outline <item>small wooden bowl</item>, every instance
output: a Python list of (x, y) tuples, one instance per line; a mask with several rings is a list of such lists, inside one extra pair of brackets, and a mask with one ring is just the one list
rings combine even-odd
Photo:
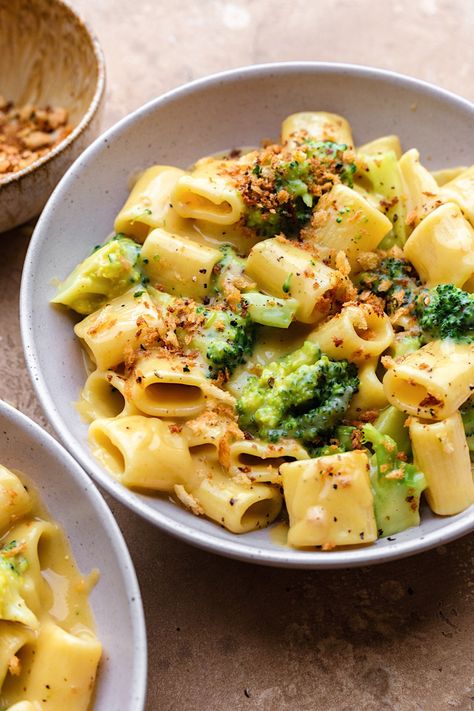
[(48, 105), (64, 107), (68, 112), (73, 131), (50, 151), (26, 167), (14, 173), (0, 175), (0, 233), (23, 223), (39, 214), (55, 186), (68, 167), (98, 134), (105, 86), (105, 62), (99, 43), (86, 24), (63, 0), (0, 0), (0, 52), (2, 64), (0, 79), (0, 94), (18, 106), (29, 104), (41, 108)]

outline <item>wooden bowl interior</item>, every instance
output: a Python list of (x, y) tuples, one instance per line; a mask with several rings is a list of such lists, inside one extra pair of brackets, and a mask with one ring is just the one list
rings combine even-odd
[(0, 0), (0, 52), (2, 67), (0, 78), (0, 93), (5, 99), (14, 101), (18, 105), (30, 104), (40, 107), (48, 105), (60, 106), (68, 110), (71, 124), (77, 125), (86, 112), (93, 98), (98, 78), (98, 63), (93, 41), (85, 25), (68, 6), (57, 0)]

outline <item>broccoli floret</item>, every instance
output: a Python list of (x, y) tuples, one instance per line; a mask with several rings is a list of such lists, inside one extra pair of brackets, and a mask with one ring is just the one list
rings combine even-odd
[(472, 457), (474, 457), (474, 396), (471, 396), (462, 406), (460, 410), (467, 441), (468, 447)]
[(317, 457), (326, 456), (334, 454), (347, 452), (353, 450), (352, 436), (356, 428), (353, 426), (341, 425), (336, 427), (330, 443), (319, 447), (311, 448), (311, 457)]
[(386, 314), (392, 315), (400, 308), (405, 306), (412, 308), (419, 294), (421, 287), (419, 277), (410, 262), (396, 257), (388, 257), (381, 260), (380, 264), (374, 269), (362, 272), (357, 279), (359, 291), (369, 290), (384, 301)]
[(256, 434), (263, 439), (277, 441), (283, 437), (291, 437), (300, 440), (307, 445), (318, 446), (321, 442), (321, 436), (331, 431), (343, 417), (359, 384), (356, 367), (346, 361), (333, 361), (321, 353), (318, 347), (312, 342), (306, 341), (302, 347), (282, 359), (264, 367), (260, 376), (250, 377), (237, 403), (240, 425), (243, 429)]
[(249, 316), (237, 314), (229, 310), (210, 309), (205, 307), (198, 307), (197, 312), (203, 314), (205, 318), (202, 326), (194, 336), (191, 345), (202, 353), (208, 363), (208, 376), (216, 379), (221, 371), (226, 371), (230, 374), (236, 366), (244, 362), (246, 357), (252, 353), (255, 336), (255, 327)]
[(60, 286), (57, 295), (52, 299), (53, 303), (63, 304), (83, 315), (89, 314), (100, 308), (111, 299), (121, 295), (134, 284), (146, 283), (146, 278), (142, 276), (140, 261), (140, 245), (122, 235), (118, 234), (103, 245), (95, 248), (91, 255), (78, 265)]
[[(245, 225), (257, 231), (260, 236), (269, 237), (282, 233), (289, 237), (297, 236), (302, 228), (308, 223), (320, 194), (329, 190), (333, 183), (340, 181), (352, 187), (355, 164), (346, 160), (345, 153), (348, 148), (345, 144), (338, 144), (330, 141), (318, 142), (307, 138), (291, 152), (287, 150), (281, 153), (281, 158), (273, 156), (269, 159), (268, 153), (257, 154), (256, 162), (250, 173), (251, 178), (243, 192), (244, 201), (249, 203), (244, 219)], [(252, 184), (252, 177), (264, 179), (263, 188), (259, 185), (255, 191)]]
[(24, 546), (13, 540), (0, 550), (0, 619), (22, 623), (33, 628), (37, 628), (38, 622), (36, 617), (26, 604), (22, 596), (23, 582), (23, 573), (28, 569), (28, 562), (21, 552)]
[(415, 313), (418, 319), (419, 326), (429, 339), (446, 339), (450, 338), (458, 342), (470, 343), (474, 341), (474, 294), (467, 293), (451, 284), (442, 284), (431, 290), (426, 290), (420, 294), (415, 307)]
[(374, 453), (370, 459), (371, 473), (371, 480), (374, 496), (374, 507), (379, 536), (388, 536), (402, 531), (410, 527), (418, 525), (420, 521), (419, 512), (420, 495), (426, 487), (426, 481), (423, 473), (419, 471), (415, 465), (407, 463), (398, 458), (398, 448), (395, 441), (390, 436), (381, 434), (373, 425), (367, 424), (362, 427), (365, 441), (371, 445)]
[(306, 142), (308, 151), (310, 158), (316, 158), (323, 163), (327, 163), (332, 164), (335, 173), (339, 178), (341, 182), (353, 188), (353, 178), (356, 171), (356, 165), (353, 161), (348, 162), (344, 155), (348, 148), (347, 144), (340, 144), (330, 141), (315, 141), (310, 139)]

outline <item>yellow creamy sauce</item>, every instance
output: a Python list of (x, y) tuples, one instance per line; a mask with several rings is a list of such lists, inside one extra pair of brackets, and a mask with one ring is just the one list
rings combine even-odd
[[(31, 511), (19, 518), (7, 531), (0, 531), (0, 548), (14, 541), (23, 548), (22, 553), (28, 562), (21, 594), (39, 622), (38, 629), (30, 629), (20, 622), (0, 619), (0, 676), (7, 669), (4, 681), (0, 680), (0, 709), (7, 709), (11, 706), (22, 701), (30, 701), (32, 710), (49, 709), (56, 711), (66, 711), (90, 708), (90, 701), (93, 691), (96, 662), (91, 662), (91, 654), (86, 654), (88, 664), (93, 664), (92, 678), (88, 677), (85, 685), (73, 673), (68, 674), (67, 683), (73, 698), (69, 704), (62, 695), (60, 703), (54, 678), (45, 677), (41, 682), (41, 694), (32, 679), (38, 673), (35, 664), (42, 652), (39, 648), (48, 644), (47, 630), (59, 628), (81, 640), (90, 641), (92, 645), (92, 658), (100, 656), (100, 646), (96, 639), (94, 621), (88, 598), (99, 577), (97, 568), (84, 577), (78, 569), (68, 542), (60, 526), (51, 520), (34, 489), (28, 484), (27, 488), (32, 504)], [(42, 665), (46, 672), (61, 660), (52, 658), (51, 665)], [(51, 654), (56, 656), (58, 649), (51, 647)], [(63, 646), (64, 655), (68, 655), (68, 646)], [(13, 472), (24, 482), (25, 476)], [(18, 644), (18, 639), (26, 643)], [(30, 711), (29, 705), (24, 711)]]

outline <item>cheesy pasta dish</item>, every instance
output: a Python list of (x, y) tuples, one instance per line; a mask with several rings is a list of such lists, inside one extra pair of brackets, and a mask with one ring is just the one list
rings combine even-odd
[(414, 147), (403, 153), (397, 135), (388, 135), (356, 147), (347, 119), (327, 112), (303, 112), (284, 119), (279, 142), (200, 159), (190, 170), (155, 164), (142, 172), (115, 220), (114, 232), (61, 283), (53, 302), (71, 308), (82, 317), (73, 328), (87, 355), (89, 369), (78, 407), (89, 424), (90, 446), (101, 464), (125, 486), (147, 492), (165, 492), (197, 515), (204, 515), (236, 534), (268, 526), (281, 515), (289, 518), (288, 545), (329, 550), (339, 546), (367, 544), (418, 525), (421, 493), (436, 515), (456, 515), (474, 502), (470, 451), (474, 451), (474, 207), (474, 166), (428, 172)]
[(94, 632), (94, 625), (88, 602), (88, 594), (93, 582), (82, 577), (77, 569), (67, 541), (59, 526), (49, 519), (31, 488), (25, 486), (17, 474), (0, 465), (0, 708), (10, 711), (82, 711), (90, 709), (97, 669), (101, 655), (101, 645)]

